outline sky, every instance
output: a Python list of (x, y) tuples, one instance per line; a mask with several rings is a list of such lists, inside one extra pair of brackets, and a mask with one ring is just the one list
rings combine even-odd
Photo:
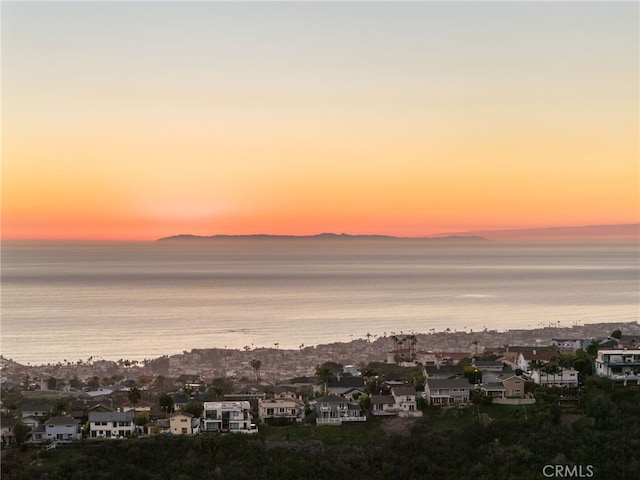
[(2, 239), (149, 240), (175, 234), (314, 234), (323, 232), (425, 236), (442, 232), (634, 223), (640, 222), (639, 7), (638, 2), (280, 2), (43, 2), (2, 2)]

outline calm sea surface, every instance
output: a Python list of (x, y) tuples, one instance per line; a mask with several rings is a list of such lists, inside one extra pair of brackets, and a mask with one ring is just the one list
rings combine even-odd
[(563, 325), (640, 320), (640, 254), (636, 244), (574, 245), (443, 244), (426, 241), (339, 241), (221, 241), (204, 245), (126, 244), (22, 245), (5, 242), (2, 248), (1, 354), (20, 362), (36, 364), (92, 357), (142, 359), (198, 348), (255, 346), (287, 348), (352, 339), (385, 332), (442, 330), (531, 328), (552, 323)]

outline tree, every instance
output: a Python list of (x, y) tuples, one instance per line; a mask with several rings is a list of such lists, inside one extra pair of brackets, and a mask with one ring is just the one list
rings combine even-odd
[(182, 413), (183, 412), (192, 414), (195, 418), (200, 417), (204, 409), (204, 407), (202, 403), (196, 402), (190, 402), (186, 404), (181, 408)]
[(208, 401), (214, 401), (223, 400), (224, 398), (224, 392), (222, 387), (218, 385), (212, 385), (206, 392), (206, 396)]
[(129, 391), (128, 394), (128, 400), (132, 403), (134, 408), (133, 407), (134, 416), (135, 418), (136, 412), (136, 404), (140, 401), (142, 397), (142, 393), (141, 392), (137, 386), (132, 386)]
[(166, 393), (164, 393), (159, 396), (158, 401), (159, 405), (163, 410), (164, 412), (168, 413), (172, 413), (174, 410), (174, 403), (172, 397)]
[(410, 350), (410, 359), (413, 360), (415, 359), (415, 355), (417, 342), (417, 339), (416, 335), (412, 334), (407, 337), (408, 342), (409, 340)]
[(21, 422), (15, 424), (13, 429), (14, 437), (17, 445), (19, 446), (25, 441), (30, 430), (28, 426)]
[(134, 422), (136, 426), (144, 427), (149, 421), (148, 413), (147, 412), (143, 412), (135, 418)]
[(69, 383), (69, 385), (71, 388), (78, 389), (82, 388), (82, 382), (76, 377), (78, 376), (73, 376), (75, 377), (71, 379)]
[(98, 389), (100, 386), (99, 376), (93, 376), (89, 381), (87, 384), (89, 388), (94, 389)]
[(410, 377), (409, 375), (411, 384), (415, 387), (417, 391), (422, 391), (424, 390), (424, 386), (426, 379), (424, 375), (420, 372), (411, 372)]
[(372, 401), (370, 396), (366, 394), (364, 394), (360, 396), (359, 400), (359, 404), (360, 408), (366, 412), (370, 411), (372, 407)]
[(463, 357), (465, 358), (460, 359), (457, 365), (462, 368), (465, 367), (471, 366), (472, 364), (472, 359), (468, 357)]
[(592, 339), (592, 342), (587, 346), (586, 351), (587, 357), (588, 357), (592, 360), (596, 358), (597, 356), (598, 349), (598, 345), (596, 341)]
[(50, 390), (56, 390), (57, 382), (57, 381), (54, 377), (50, 377), (47, 382), (47, 389)]
[(249, 363), (250, 365), (253, 369), (255, 373), (255, 376), (256, 382), (260, 382), (260, 375), (261, 361), (256, 359), (252, 359)]
[(620, 329), (618, 328), (613, 331), (610, 336), (619, 340), (620, 338), (621, 340), (622, 333)]
[(59, 416), (65, 413), (68, 405), (68, 403), (67, 399), (60, 398), (55, 401), (53, 406), (52, 409), (52, 416)]
[(463, 373), (463, 377), (468, 379), (469, 383), (474, 384), (481, 383), (482, 379), (482, 372), (474, 366), (464, 367)]
[(324, 363), (320, 365), (316, 368), (316, 375), (318, 379), (324, 382), (335, 380), (338, 374), (342, 373), (343, 365), (338, 363), (329, 361)]

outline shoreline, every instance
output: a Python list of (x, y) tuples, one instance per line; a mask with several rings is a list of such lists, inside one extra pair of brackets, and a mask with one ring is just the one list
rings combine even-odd
[(266, 381), (278, 382), (284, 379), (312, 375), (316, 366), (327, 361), (334, 361), (346, 365), (355, 365), (377, 361), (385, 362), (387, 352), (399, 347), (393, 336), (400, 339), (415, 336), (415, 350), (439, 352), (466, 352), (471, 356), (477, 346), (479, 352), (508, 345), (549, 346), (552, 338), (568, 338), (585, 339), (608, 336), (617, 328), (624, 334), (640, 335), (640, 323), (636, 321), (585, 324), (568, 327), (552, 326), (530, 329), (515, 329), (502, 332), (488, 329), (476, 332), (460, 331), (445, 331), (426, 333), (404, 332), (391, 332), (386, 336), (374, 338), (374, 336), (355, 339), (349, 342), (336, 342), (310, 346), (302, 345), (297, 349), (284, 349), (269, 347), (260, 347), (252, 349), (196, 348), (180, 353), (168, 354), (145, 361), (132, 360), (123, 358), (116, 361), (97, 358), (88, 361), (32, 365), (19, 363), (1, 355), (0, 361), (3, 384), (6, 379), (23, 379), (26, 374), (41, 380), (51, 377), (69, 380), (74, 377), (85, 378), (97, 375), (120, 375), (129, 378), (145, 375), (159, 375), (172, 376), (187, 373), (198, 374), (204, 377), (251, 377), (250, 359), (259, 359), (262, 363), (262, 378)]

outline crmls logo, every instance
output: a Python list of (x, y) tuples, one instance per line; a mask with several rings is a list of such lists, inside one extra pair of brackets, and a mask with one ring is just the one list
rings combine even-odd
[(543, 475), (547, 478), (590, 478), (594, 476), (594, 467), (591, 465), (584, 466), (580, 465), (575, 465), (571, 466), (567, 465), (545, 465), (543, 469)]

